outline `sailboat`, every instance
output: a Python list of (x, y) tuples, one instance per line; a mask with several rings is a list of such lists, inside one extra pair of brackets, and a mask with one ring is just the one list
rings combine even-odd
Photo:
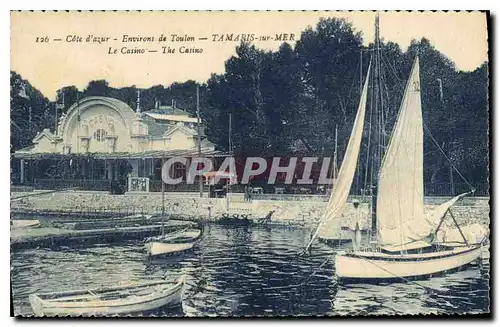
[[(188, 226), (178, 231), (175, 231), (171, 233), (165, 234), (165, 221), (166, 217), (165, 206), (165, 184), (162, 179), (162, 211), (161, 215), (162, 219), (162, 223), (161, 234), (158, 236), (147, 238), (144, 245), (146, 251), (149, 257), (169, 256), (183, 253), (192, 249), (197, 241), (202, 237), (202, 229), (198, 228), (194, 228), (194, 226)], [(164, 164), (164, 158), (162, 158), (162, 168)]]
[[(430, 213), (424, 215), (423, 160), (423, 125), (420, 87), (419, 56), (416, 56), (406, 87), (397, 119), (379, 171), (375, 206), (372, 205), (372, 214), (378, 228), (372, 232), (374, 237), (373, 248), (367, 251), (338, 252), (335, 258), (335, 274), (342, 280), (382, 281), (430, 276), (462, 267), (480, 258), (482, 243), (473, 244), (468, 242), (450, 210), (451, 206), (471, 192), (461, 194), (440, 205)], [(463, 243), (457, 246), (450, 246), (437, 240), (436, 236), (448, 212), (463, 239)]]
[(347, 201), (351, 187), (353, 182), (358, 160), (363, 132), (366, 109), (371, 63), (370, 63), (362, 91), (353, 127), (342, 163), (323, 216), (306, 248), (306, 252), (311, 246), (313, 241), (317, 237), (324, 242), (331, 244), (339, 244), (351, 242), (353, 237), (353, 233), (344, 227), (352, 225), (352, 219), (357, 219), (358, 217), (349, 216), (345, 213), (348, 204)]

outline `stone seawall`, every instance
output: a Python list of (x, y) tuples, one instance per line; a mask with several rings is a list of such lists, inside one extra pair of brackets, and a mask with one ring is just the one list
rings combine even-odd
[[(275, 211), (272, 220), (286, 222), (302, 222), (307, 225), (314, 225), (322, 216), (326, 206), (326, 201), (313, 198), (309, 200), (303, 196), (298, 200), (267, 200), (261, 199), (250, 202), (243, 202), (243, 194), (231, 194), (229, 198), (229, 210), (227, 210), (228, 202), (226, 198), (218, 199), (200, 198), (198, 193), (173, 193), (165, 193), (165, 207), (167, 212), (176, 218), (197, 220), (201, 219), (210, 220), (217, 218), (226, 213), (244, 215), (254, 218), (262, 218), (271, 210)], [(159, 213), (162, 209), (162, 193), (129, 193), (122, 195), (113, 195), (103, 192), (64, 191), (66, 192), (48, 193), (33, 196), (34, 192), (26, 193), (11, 193), (11, 210), (16, 211), (66, 211), (126, 211), (130, 212)], [(476, 222), (485, 226), (489, 226), (489, 215), (490, 211), (488, 198), (468, 197), (453, 207), (453, 212), (459, 223)], [(352, 204), (348, 203), (345, 215), (359, 217), (364, 225), (369, 226), (369, 203), (364, 199), (357, 197), (360, 204), (356, 210)], [(447, 198), (428, 197), (426, 201), (426, 210), (432, 209), (439, 203), (445, 202)]]

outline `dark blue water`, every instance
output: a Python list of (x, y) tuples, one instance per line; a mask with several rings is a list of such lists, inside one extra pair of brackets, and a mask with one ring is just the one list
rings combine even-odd
[[(137, 281), (146, 281), (167, 275), (172, 279), (182, 274), (187, 276), (187, 286), (182, 308), (174, 311), (160, 311), (155, 314), (178, 316), (211, 316), (342, 315), (480, 313), (489, 312), (489, 265), (487, 260), (466, 270), (418, 282), (419, 284), (397, 283), (386, 285), (338, 285), (334, 277), (334, 268), (331, 260), (325, 263), (325, 257), (307, 258), (297, 257), (296, 253), (306, 246), (309, 235), (309, 230), (247, 227), (235, 228), (211, 225), (206, 227), (202, 240), (192, 253), (176, 259), (148, 261), (139, 242), (108, 245), (104, 244), (78, 249), (63, 248), (25, 250), (12, 253), (11, 268), (13, 299), (15, 314), (31, 314), (28, 295), (35, 292), (47, 292), (115, 285)], [(327, 250), (329, 246), (318, 244), (315, 248), (319, 250)], [(430, 291), (420, 285), (435, 289)]]

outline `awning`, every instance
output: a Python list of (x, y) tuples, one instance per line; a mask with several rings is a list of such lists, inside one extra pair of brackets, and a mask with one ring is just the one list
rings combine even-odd
[(203, 177), (207, 179), (206, 180), (207, 184), (209, 183), (213, 184), (214, 183), (216, 178), (221, 179), (229, 179), (230, 184), (237, 184), (237, 179), (236, 174), (227, 172), (213, 171), (205, 173), (204, 172)]
[(234, 178), (236, 175), (232, 173), (215, 171), (211, 171), (211, 172), (204, 173), (203, 176), (208, 179), (217, 177), (222, 178)]

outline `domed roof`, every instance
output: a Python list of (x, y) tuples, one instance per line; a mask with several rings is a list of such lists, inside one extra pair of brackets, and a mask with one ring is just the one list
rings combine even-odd
[(86, 110), (92, 107), (100, 105), (108, 107), (118, 113), (122, 119), (124, 123), (132, 121), (136, 116), (136, 115), (133, 109), (125, 103), (120, 100), (114, 98), (99, 96), (90, 96), (82, 99), (74, 103), (68, 110), (66, 114), (61, 117), (58, 128), (58, 135), (64, 135), (69, 123), (74, 119), (77, 119), (78, 115), (80, 115)]

